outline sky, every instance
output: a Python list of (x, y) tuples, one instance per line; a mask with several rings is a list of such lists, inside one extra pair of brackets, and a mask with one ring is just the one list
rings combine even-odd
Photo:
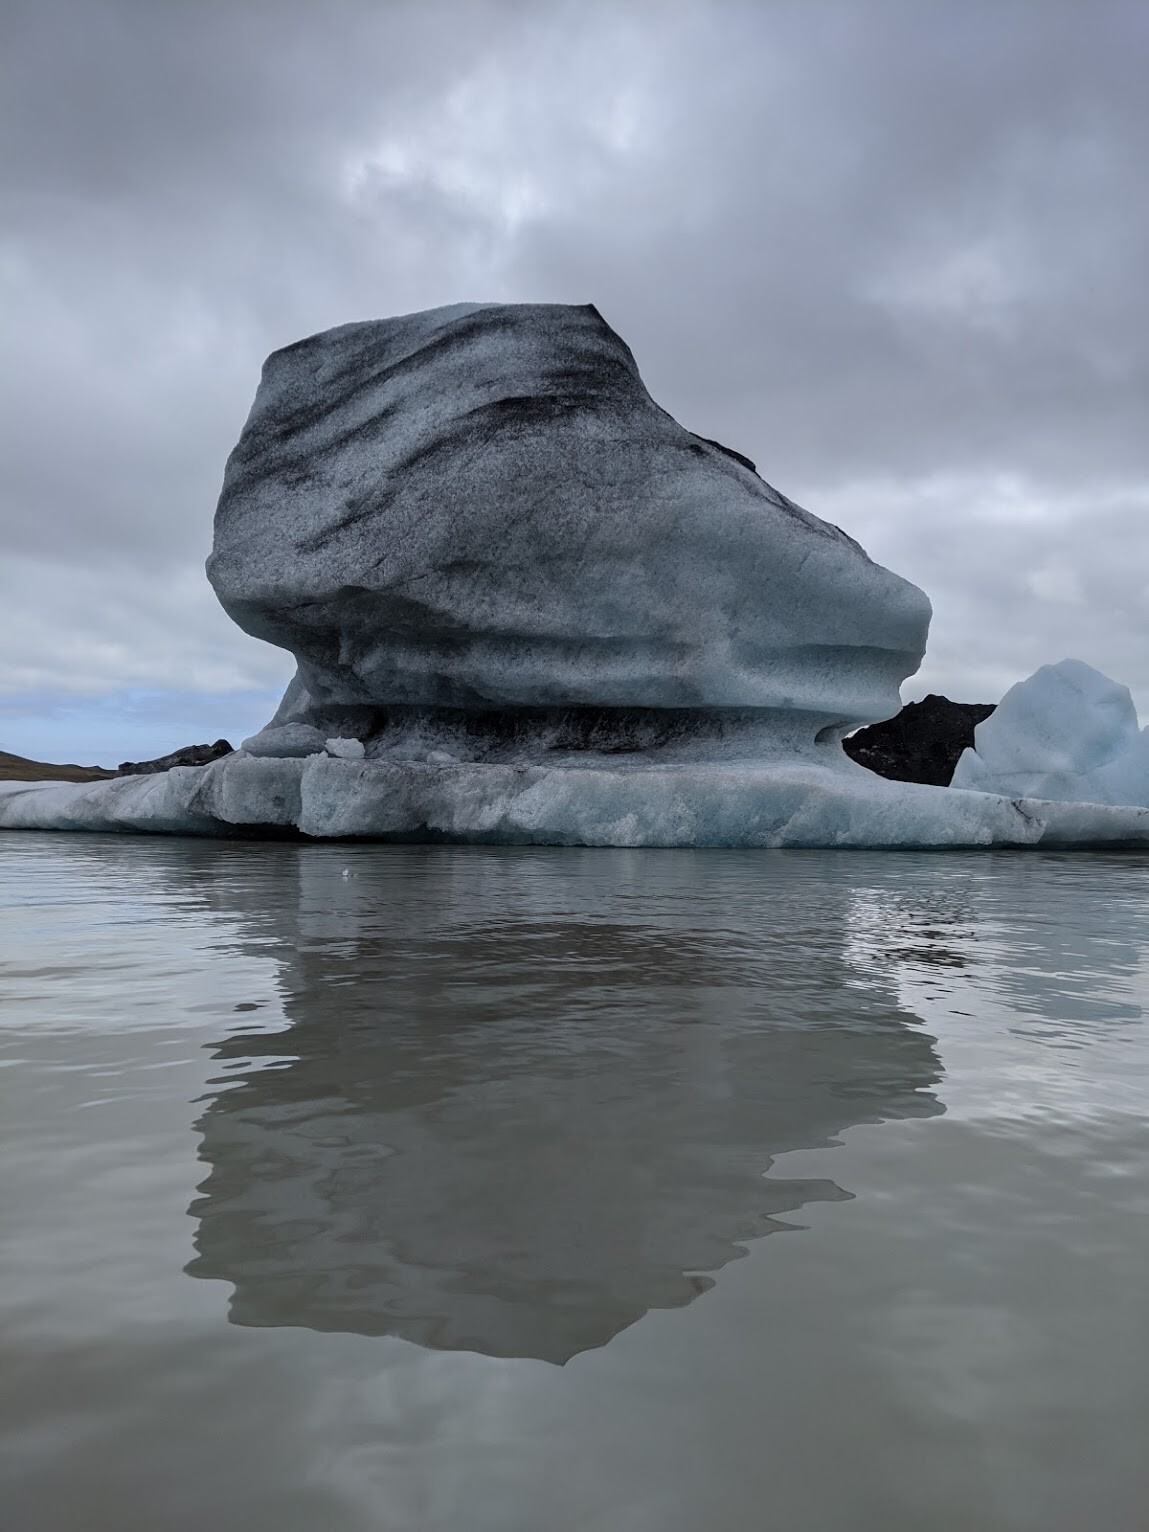
[(294, 667), (289, 656), (240, 632), (220, 610), (203, 574), (221, 477), (269, 351), (327, 326), (459, 301), (593, 302), (632, 348), (651, 394), (686, 426), (752, 457), (765, 478), (928, 592), (935, 612), (925, 664), (902, 693), (991, 702), (1039, 665), (1075, 655), (1127, 684), (1149, 722), (1149, 10), (1135, 0), (374, 0), (6, 0), (0, 15), (0, 748), (39, 758), (113, 765), (226, 734), (235, 743), (266, 721)]

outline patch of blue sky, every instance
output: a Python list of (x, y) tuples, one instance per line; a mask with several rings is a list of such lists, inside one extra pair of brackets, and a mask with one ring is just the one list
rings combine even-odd
[(121, 761), (151, 759), (190, 744), (212, 741), (224, 736), (235, 745), (267, 723), (279, 703), (281, 689), (216, 694), (151, 689), (129, 690), (97, 696), (47, 692), (23, 692), (0, 697), (0, 749), (38, 760), (115, 768)]

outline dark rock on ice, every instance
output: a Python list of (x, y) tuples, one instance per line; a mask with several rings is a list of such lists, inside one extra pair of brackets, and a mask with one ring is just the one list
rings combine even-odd
[(235, 748), (225, 739), (221, 738), (212, 744), (201, 744), (184, 747), (160, 758), (141, 762), (122, 762), (116, 771), (119, 776), (153, 774), (166, 771), (177, 766), (201, 766), (233, 753)]
[(861, 765), (887, 779), (947, 787), (963, 750), (974, 745), (974, 728), (994, 711), (994, 704), (958, 703), (931, 693), (921, 701), (909, 703), (893, 718), (858, 731), (843, 741), (845, 752)]

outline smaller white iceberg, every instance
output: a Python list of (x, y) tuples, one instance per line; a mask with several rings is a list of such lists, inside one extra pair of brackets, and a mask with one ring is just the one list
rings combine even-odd
[(955, 770), (951, 787), (1019, 798), (1103, 805), (1149, 807), (1149, 731), (1141, 731), (1130, 690), (1079, 660), (1069, 659), (1044, 667), (1009, 690), (993, 713), (976, 727), (974, 748), (965, 750)]

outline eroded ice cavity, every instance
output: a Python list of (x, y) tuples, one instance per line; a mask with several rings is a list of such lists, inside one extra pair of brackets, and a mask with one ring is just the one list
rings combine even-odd
[(650, 399), (627, 345), (590, 305), (489, 305), (437, 310), (330, 330), (270, 356), (248, 422), (228, 462), (207, 572), (224, 606), (242, 628), (295, 654), (300, 672), (274, 722), (375, 740), (375, 751), (421, 760), (435, 750), (457, 758), (553, 758), (553, 751), (679, 748), (697, 723), (708, 738), (750, 730), (756, 757), (771, 734), (781, 747), (890, 716), (900, 707), (899, 683), (921, 663), (931, 608), (922, 591), (872, 562), (856, 542), (771, 489), (744, 458), (683, 428)]
[(1129, 689), (1077, 659), (1041, 667), (1033, 676), (1011, 688), (991, 716), (976, 727), (974, 748), (963, 752), (952, 779), (953, 787), (1068, 802), (1149, 807), (1149, 732), (1142, 732)]

